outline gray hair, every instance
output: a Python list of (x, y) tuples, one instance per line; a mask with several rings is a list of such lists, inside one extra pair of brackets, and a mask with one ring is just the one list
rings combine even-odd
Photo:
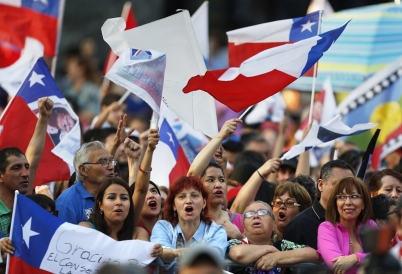
[(84, 176), (81, 174), (79, 170), (79, 166), (86, 162), (89, 162), (90, 155), (89, 151), (93, 151), (97, 149), (104, 148), (105, 148), (104, 144), (99, 141), (91, 141), (93, 142), (84, 143), (76, 152), (74, 158), (74, 166), (77, 180), (84, 180)]

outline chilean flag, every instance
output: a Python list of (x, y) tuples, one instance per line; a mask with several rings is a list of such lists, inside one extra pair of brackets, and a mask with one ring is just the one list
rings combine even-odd
[(160, 141), (154, 152), (152, 162), (152, 166), (157, 167), (151, 174), (151, 180), (155, 183), (159, 185), (163, 185), (167, 187), (172, 184), (174, 180), (181, 176), (186, 175), (190, 167), (190, 164), (173, 130), (165, 118), (160, 127)]
[(8, 260), (6, 273), (23, 273), (38, 274), (61, 273), (96, 273), (99, 268), (108, 263), (133, 265), (146, 266), (156, 258), (151, 257), (151, 251), (154, 245), (153, 243), (138, 240), (116, 241), (110, 237), (94, 229), (71, 224), (63, 221), (51, 214), (23, 195), (16, 194), (13, 213), (10, 238), (15, 248), (14, 254), (8, 256)]
[(19, 90), (0, 117), (0, 149), (7, 147), (18, 147), (22, 152), (26, 150), (36, 127), (38, 108), (38, 99), (42, 97), (47, 97), (53, 101), (54, 105), (48, 125), (44, 149), (36, 176), (35, 185), (39, 185), (53, 181), (68, 180), (73, 169), (73, 159), (75, 152), (80, 147), (80, 129), (78, 117), (73, 111), (68, 103), (58, 89), (54, 80), (43, 58), (40, 58), (36, 63), (21, 86)]
[(243, 28), (227, 32), (228, 42), (229, 67), (238, 67), (242, 62), (264, 50), (295, 42), (312, 37), (319, 34), (319, 25), (321, 18), (321, 11), (316, 11), (303, 17), (281, 20), (257, 25)]
[(348, 23), (340, 27), (319, 35), (298, 42), (277, 47), (263, 51), (246, 60), (238, 67), (232, 67), (227, 69), (208, 71), (202, 76), (198, 75), (191, 78), (183, 89), (184, 93), (200, 90), (207, 92), (216, 99), (233, 110), (238, 112), (261, 101), (278, 92), (300, 77), (316, 63), (338, 38), (342, 33)]
[(44, 47), (44, 54), (52, 57), (56, 55), (56, 51), (58, 32), (58, 22), (60, 6), (60, 0), (0, 0), (0, 40), (3, 43), (10, 43), (15, 50), (23, 49), (26, 37), (31, 37), (40, 41)]

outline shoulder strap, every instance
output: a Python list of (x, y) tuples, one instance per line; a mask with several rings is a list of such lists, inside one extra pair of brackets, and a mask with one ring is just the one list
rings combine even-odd
[(88, 221), (89, 225), (94, 229), (96, 230), (96, 229), (93, 223)]
[(235, 213), (233, 213), (229, 211), (228, 212), (230, 218), (230, 222), (234, 222), (232, 221), (236, 218), (237, 214)]

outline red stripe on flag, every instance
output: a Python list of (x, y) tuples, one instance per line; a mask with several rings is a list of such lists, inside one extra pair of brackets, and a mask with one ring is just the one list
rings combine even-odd
[(178, 156), (176, 160), (176, 164), (171, 171), (169, 175), (169, 185), (171, 185), (175, 180), (181, 176), (182, 176), (186, 175), (190, 167), (190, 164), (182, 148), (180, 147), (178, 150)]
[[(21, 151), (25, 152), (33, 135), (36, 125), (38, 119), (22, 98), (17, 95), (10, 104), (6, 112), (4, 113), (0, 123), (3, 127), (0, 136), (0, 149), (8, 147), (18, 147)], [(51, 151), (54, 147), (53, 141), (47, 133), (43, 153), (36, 176), (35, 185), (36, 186), (53, 181), (68, 180), (70, 177), (70, 171), (67, 164), (61, 159), (52, 153)]]
[(40, 41), (44, 46), (44, 54), (48, 56), (55, 56), (56, 52), (57, 30), (57, 18), (47, 15), (39, 13), (31, 9), (0, 4), (0, 26), (8, 26), (0, 30), (3, 32), (18, 38), (17, 46), (23, 49), (26, 36), (32, 37)]
[(276, 47), (281, 46), (285, 44), (292, 44), (289, 42), (275, 42), (253, 43), (245, 43), (238, 45), (233, 44), (231, 41), (228, 45), (229, 63), (229, 67), (240, 67), (241, 63), (255, 55), (265, 50)]
[(207, 71), (205, 75), (203, 76), (198, 75), (191, 78), (183, 89), (184, 94), (197, 90), (202, 90), (207, 92), (217, 100), (224, 104), (236, 112), (238, 112), (267, 98), (282, 90), (284, 88), (297, 79), (294, 77), (280, 71), (276, 70), (256, 76), (251, 77), (247, 77), (241, 74), (237, 76), (234, 80), (228, 81), (219, 81), (218, 79), (227, 69), (221, 70)]
[[(10, 256), (9, 267), (9, 273), (20, 273), (39, 274), (50, 274), (52, 273), (45, 270), (39, 269), (26, 263), (24, 260), (15, 256)], [(66, 273), (68, 272), (66, 269)]]
[[(229, 67), (240, 67), (241, 63), (255, 55), (265, 50), (284, 45), (285, 44), (294, 44), (291, 42), (268, 42), (244, 43), (239, 45), (235, 45), (232, 41), (228, 45)], [(306, 72), (303, 76), (312, 77), (314, 74), (314, 65), (311, 69)]]

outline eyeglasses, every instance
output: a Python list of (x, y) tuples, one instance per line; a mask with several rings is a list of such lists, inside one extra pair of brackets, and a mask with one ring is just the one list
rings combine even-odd
[(283, 204), (286, 208), (290, 208), (302, 206), (293, 200), (288, 200), (284, 202), (280, 200), (277, 200), (272, 202), (273, 207), (280, 208)]
[(98, 164), (102, 166), (104, 168), (105, 168), (109, 167), (110, 163), (113, 167), (116, 166), (116, 161), (113, 159), (108, 159), (110, 160), (104, 159), (103, 159), (99, 160), (99, 161), (95, 163), (87, 162), (82, 163), (82, 165), (91, 164)]
[(352, 201), (356, 201), (361, 198), (363, 197), (359, 194), (354, 194), (350, 195), (338, 194), (340, 195), (336, 195), (336, 198), (341, 201), (346, 201), (348, 197)]
[(249, 211), (245, 213), (244, 214), (244, 218), (250, 218), (254, 217), (257, 212), (258, 216), (263, 216), (267, 215), (271, 216), (273, 220), (275, 220), (274, 216), (269, 210), (263, 209), (259, 209), (261, 210), (253, 211)]

